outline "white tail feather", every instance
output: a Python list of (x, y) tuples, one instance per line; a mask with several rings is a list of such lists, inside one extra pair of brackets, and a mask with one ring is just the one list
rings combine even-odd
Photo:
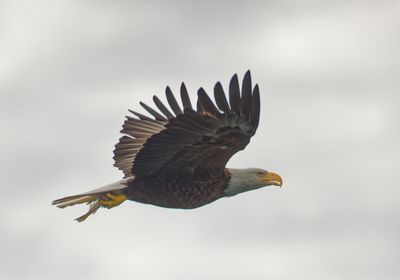
[(93, 190), (88, 192), (76, 195), (66, 197), (59, 199), (53, 201), (52, 204), (60, 208), (64, 208), (66, 207), (84, 203), (90, 204), (89, 211), (84, 215), (76, 219), (76, 220), (80, 222), (85, 220), (89, 215), (93, 214), (101, 207), (100, 200), (107, 200), (107, 194), (115, 194), (113, 195), (121, 194), (123, 189), (127, 188), (129, 183), (135, 178), (133, 177), (129, 177), (124, 179)]

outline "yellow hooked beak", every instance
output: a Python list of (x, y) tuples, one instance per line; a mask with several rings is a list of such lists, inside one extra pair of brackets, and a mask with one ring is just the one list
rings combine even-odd
[(267, 172), (269, 173), (265, 173), (262, 177), (261, 175), (261, 181), (266, 184), (269, 185), (273, 185), (281, 187), (282, 185), (282, 179), (278, 174), (271, 172)]

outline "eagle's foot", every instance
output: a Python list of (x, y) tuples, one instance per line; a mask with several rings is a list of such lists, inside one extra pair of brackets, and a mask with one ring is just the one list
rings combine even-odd
[(127, 201), (127, 196), (123, 194), (117, 194), (107, 193), (106, 192), (105, 197), (100, 198), (98, 202), (100, 205), (109, 209), (119, 205), (125, 201), (126, 199)]

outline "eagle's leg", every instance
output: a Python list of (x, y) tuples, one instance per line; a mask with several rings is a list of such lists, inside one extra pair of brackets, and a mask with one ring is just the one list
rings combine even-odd
[(95, 213), (100, 207), (104, 207), (109, 209), (119, 205), (124, 202), (127, 198), (127, 196), (122, 193), (118, 193), (114, 194), (110, 193), (101, 194), (98, 198), (88, 202), (90, 204), (89, 211), (84, 215), (76, 219), (79, 223), (85, 220), (91, 215)]
[(127, 197), (126, 195), (122, 193), (114, 194), (110, 193), (106, 193), (106, 198), (99, 199), (98, 203), (102, 206), (107, 208), (109, 209), (119, 205), (125, 201), (126, 199), (127, 201)]
[(100, 204), (96, 202), (91, 204), (88, 212), (82, 216), (81, 216), (76, 219), (75, 220), (79, 222), (81, 222), (87, 219), (91, 214), (95, 214), (98, 209), (100, 208)]

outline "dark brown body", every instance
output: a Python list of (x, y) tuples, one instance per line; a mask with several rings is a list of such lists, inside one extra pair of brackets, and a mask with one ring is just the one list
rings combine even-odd
[(230, 178), (227, 170), (217, 168), (211, 171), (197, 170), (192, 174), (185, 173), (165, 174), (160, 174), (160, 176), (154, 176), (141, 179), (134, 179), (124, 191), (128, 199), (139, 202), (169, 208), (177, 208), (190, 209), (203, 206), (225, 196), (224, 191)]

